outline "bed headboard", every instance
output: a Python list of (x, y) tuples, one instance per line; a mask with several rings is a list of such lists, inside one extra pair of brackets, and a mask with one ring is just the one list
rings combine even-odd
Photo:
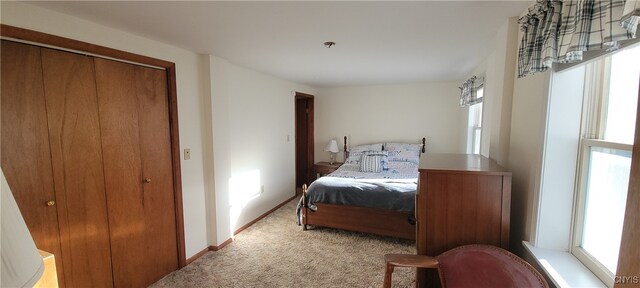
[[(347, 136), (344, 136), (343, 141), (343, 149), (345, 153), (345, 161), (349, 156), (349, 152), (347, 144)], [(421, 140), (421, 145), (422, 145), (421, 149), (421, 153), (425, 153), (426, 151), (426, 137), (423, 137)], [(384, 143), (383, 145), (383, 151), (384, 149)]]
[(349, 155), (349, 152), (347, 146), (347, 136), (344, 136), (343, 147), (343, 149), (345, 153), (345, 162)]

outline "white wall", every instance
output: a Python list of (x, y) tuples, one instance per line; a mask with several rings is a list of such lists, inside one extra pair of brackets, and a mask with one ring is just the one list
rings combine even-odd
[[(336, 139), (342, 151), (343, 136), (349, 136), (350, 145), (392, 141), (411, 142), (418, 143), (422, 137), (427, 137), (427, 153), (461, 153), (459, 127), (464, 115), (463, 110), (459, 106), (458, 82), (450, 82), (422, 83), (397, 85), (321, 88), (315, 98), (315, 161), (328, 161), (329, 155), (323, 150), (330, 139)], [(340, 153), (337, 157), (338, 161), (343, 161), (344, 154)]]
[[(496, 33), (493, 50), (483, 62), (469, 75), (484, 76), (483, 124), (481, 144), (481, 154), (494, 160), (503, 166), (507, 166), (510, 140), (511, 114), (514, 82), (515, 78), (518, 26), (516, 16), (506, 20)], [(464, 144), (469, 142), (467, 130), (468, 126), (465, 119), (460, 128)], [(464, 113), (468, 113), (468, 108), (464, 108)]]
[(87, 42), (169, 61), (176, 63), (178, 105), (180, 138), (180, 148), (191, 148), (191, 160), (181, 160), (186, 250), (186, 256), (190, 257), (208, 246), (205, 206), (205, 163), (203, 159), (203, 136), (202, 115), (203, 111), (202, 100), (208, 90), (202, 76), (203, 66), (197, 54), (189, 51), (97, 24), (64, 14), (22, 3), (3, 1), (1, 5), (1, 23)]
[(535, 216), (538, 206), (541, 174), (542, 154), (546, 120), (547, 104), (549, 92), (550, 72), (544, 72), (518, 79), (514, 83), (511, 127), (510, 146), (507, 166), (513, 173), (512, 187), (511, 228), (511, 248), (517, 251), (522, 251), (521, 240), (531, 240), (535, 229)]
[[(209, 57), (211, 74), (213, 123), (213, 154), (215, 179), (216, 245), (221, 244), (232, 236), (232, 232), (291, 197), (295, 195), (294, 168), (294, 91), (315, 95), (315, 89), (280, 79), (244, 68), (217, 57)], [(235, 179), (245, 183), (257, 182), (235, 189)], [(251, 198), (254, 189), (260, 190), (262, 185), (264, 190), (259, 196)], [(233, 199), (241, 199), (239, 204)]]
[(496, 49), (494, 52), (496, 56), (493, 68), (488, 72), (491, 83), (495, 79), (494, 91), (490, 92), (495, 96), (495, 100), (491, 104), (493, 116), (490, 121), (492, 129), (488, 135), (490, 135), (489, 155), (501, 165), (507, 165), (508, 161), (510, 143), (512, 112), (512, 105), (514, 94), (514, 82), (516, 78), (518, 35), (519, 27), (517, 21), (517, 17), (513, 17), (506, 20), (497, 33), (496, 38)]

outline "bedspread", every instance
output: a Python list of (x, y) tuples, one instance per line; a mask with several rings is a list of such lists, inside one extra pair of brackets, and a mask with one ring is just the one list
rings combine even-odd
[[(417, 165), (409, 165), (393, 168), (381, 173), (368, 173), (356, 172), (357, 168), (352, 165), (344, 164), (335, 172), (316, 180), (308, 187), (307, 196), (307, 207), (315, 211), (315, 203), (321, 203), (353, 206), (413, 213), (415, 209), (415, 194), (417, 187)], [(300, 210), (302, 206), (302, 198), (298, 205), (298, 220), (300, 224)]]

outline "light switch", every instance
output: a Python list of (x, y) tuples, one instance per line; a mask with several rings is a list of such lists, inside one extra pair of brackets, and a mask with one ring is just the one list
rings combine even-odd
[(190, 149), (184, 149), (184, 158), (185, 160), (189, 160), (191, 155)]

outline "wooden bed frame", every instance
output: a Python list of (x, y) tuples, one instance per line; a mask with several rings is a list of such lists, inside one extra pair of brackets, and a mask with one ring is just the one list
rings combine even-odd
[[(411, 213), (380, 209), (368, 208), (344, 205), (317, 203), (313, 204), (317, 207), (316, 211), (313, 211), (307, 207), (307, 184), (302, 187), (303, 190), (302, 197), (303, 204), (302, 211), (302, 222), (303, 230), (307, 230), (307, 225), (313, 225), (381, 235), (407, 239), (416, 239), (416, 225), (415, 215)], [(347, 138), (345, 135), (344, 142), (345, 160), (348, 156), (347, 143)], [(421, 152), (425, 153), (425, 145), (426, 139), (422, 137), (422, 147)]]

